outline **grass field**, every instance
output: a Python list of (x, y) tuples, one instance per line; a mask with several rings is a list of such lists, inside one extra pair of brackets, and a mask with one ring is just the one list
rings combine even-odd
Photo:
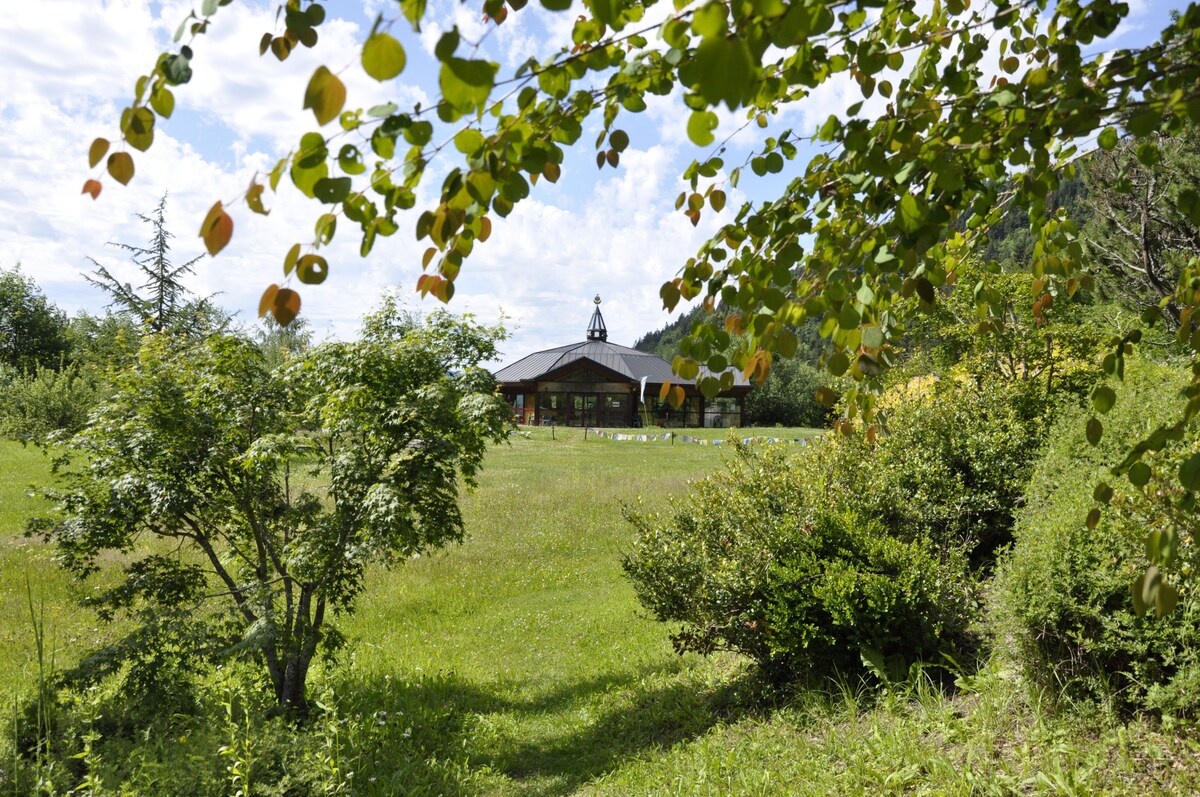
[[(325, 709), (311, 744), (287, 760), (309, 768), (302, 793), (559, 795), (708, 794), (1184, 794), (1200, 789), (1200, 747), (1188, 726), (1123, 725), (1097, 715), (1054, 718), (1019, 688), (1011, 674), (991, 668), (961, 681), (958, 693), (949, 697), (922, 680), (878, 697), (836, 688), (788, 697), (767, 695), (746, 666), (734, 657), (679, 657), (671, 649), (668, 629), (643, 615), (619, 566), (632, 529), (621, 517), (626, 503), (664, 510), (687, 498), (686, 482), (720, 466), (722, 447), (603, 439), (572, 429), (529, 429), (490, 452), (479, 490), (464, 496), (468, 541), (392, 570), (372, 572), (355, 614), (340, 623), (351, 642), (338, 663), (315, 674), (312, 692)], [(42, 508), (26, 487), (46, 480), (49, 465), (38, 451), (0, 442), (0, 696), (6, 705), (31, 690), (34, 665), (26, 577), (36, 602), (44, 602), (47, 634), (59, 663), (71, 661), (105, 630), (74, 604), (73, 587), (55, 570), (47, 549), (19, 535), (26, 516)], [(189, 795), (233, 793), (236, 778), (230, 750), (267, 795), (278, 774), (279, 725), (238, 728), (216, 722), (234, 687), (217, 677), (203, 704), (210, 727), (194, 724), (166, 739), (144, 740), (107, 766), (107, 789), (96, 793), (181, 793), (179, 767), (196, 769)], [(795, 437), (799, 430), (764, 430), (766, 436)], [(726, 430), (703, 430), (710, 439), (725, 438)], [(124, 758), (143, 762), (132, 776)]]

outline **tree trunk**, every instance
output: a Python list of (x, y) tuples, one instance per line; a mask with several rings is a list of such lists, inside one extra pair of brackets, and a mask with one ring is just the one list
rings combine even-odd
[(306, 696), (306, 680), (311, 660), (308, 656), (301, 654), (287, 661), (281, 690), (278, 696), (280, 707), (288, 718), (298, 722), (306, 720), (309, 714), (309, 707)]

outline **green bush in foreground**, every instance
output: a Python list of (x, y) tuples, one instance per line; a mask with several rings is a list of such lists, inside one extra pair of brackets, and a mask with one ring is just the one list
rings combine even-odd
[(831, 499), (837, 492), (828, 481), (843, 451), (831, 444), (820, 444), (792, 456), (778, 449), (740, 448), (725, 470), (693, 484), (689, 501), (672, 516), (629, 514), (638, 534), (623, 564), (641, 601), (659, 619), (683, 624), (673, 638), (678, 649), (704, 653), (731, 649), (756, 659), (776, 678), (860, 672), (864, 658), (886, 658), (906, 664), (947, 652), (960, 654), (967, 649), (974, 589), (963, 557), (957, 551), (935, 552), (926, 539), (901, 540), (891, 536), (886, 528), (849, 509), (838, 509)]
[[(1155, 477), (1140, 489), (1124, 479), (1113, 480), (1107, 469), (1118, 459), (1125, 441), (1145, 435), (1172, 416), (1172, 406), (1181, 384), (1171, 369), (1143, 361), (1131, 362), (1114, 408), (1104, 419), (1106, 431), (1098, 446), (1090, 447), (1083, 437), (1087, 413), (1082, 409), (1062, 413), (1052, 431), (1044, 454), (1034, 470), (1023, 509), (1019, 512), (1014, 544), (999, 564), (990, 606), (999, 650), (1010, 654), (1033, 685), (1070, 701), (1100, 701), (1123, 711), (1145, 709), (1194, 714), (1200, 702), (1200, 606), (1190, 583), (1181, 586), (1179, 605), (1165, 618), (1135, 616), (1129, 587), (1145, 566), (1144, 541), (1149, 533), (1173, 535), (1179, 545), (1177, 557), (1162, 566), (1169, 580), (1190, 572), (1195, 563), (1196, 509), (1179, 506), (1182, 496), (1174, 475), (1200, 441), (1194, 429), (1188, 433), (1189, 442), (1152, 456)], [(1115, 494), (1096, 527), (1088, 530), (1085, 519), (1094, 504), (1093, 490), (1108, 479)]]
[(889, 536), (879, 524), (856, 515), (819, 512), (811, 524), (795, 533), (769, 574), (765, 631), (773, 667), (789, 672), (848, 673), (857, 671), (864, 663), (894, 679), (902, 679), (913, 662), (938, 660), (940, 653), (959, 659), (972, 648), (967, 630), (972, 618), (973, 592), (961, 556), (935, 556), (926, 540), (903, 541)]

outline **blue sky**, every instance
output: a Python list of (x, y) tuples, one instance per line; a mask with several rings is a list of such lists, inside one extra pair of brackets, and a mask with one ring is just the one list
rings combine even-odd
[[(196, 231), (213, 200), (234, 201), (255, 173), (268, 171), (316, 123), (301, 107), (304, 86), (318, 63), (340, 74), (356, 108), (395, 97), (401, 106), (437, 96), (431, 50), (441, 33), (457, 24), (468, 42), (484, 35), (478, 4), (433, 0), (421, 35), (402, 22), (391, 28), (407, 49), (408, 67), (394, 83), (380, 86), (361, 72), (355, 51), (378, 13), (397, 16), (394, 0), (330, 1), (316, 50), (299, 50), (284, 64), (256, 55), (261, 33), (276, 30), (274, 4), (238, 2), (221, 10), (210, 33), (195, 42), (194, 81), (176, 91), (177, 111), (159, 130), (152, 151), (137, 156), (138, 175), (127, 188), (108, 180), (98, 202), (78, 193), (89, 175), (85, 151), (95, 135), (115, 139), (119, 110), (128, 102), (135, 78), (147, 70), (192, 6), (184, 2), (133, 0), (32, 0), (7, 6), (0, 20), (0, 210), (7, 222), (0, 238), (0, 267), (21, 266), (66, 311), (101, 311), (105, 298), (83, 280), (91, 256), (119, 275), (134, 277), (128, 263), (107, 241), (142, 243), (149, 233), (133, 214), (150, 211), (164, 192), (169, 194), (168, 219), (179, 263), (204, 250)], [(556, 186), (543, 181), (465, 264), (451, 308), (491, 322), (503, 317), (515, 334), (506, 346), (505, 363), (534, 350), (583, 339), (595, 294), (600, 292), (611, 341), (631, 345), (637, 337), (668, 322), (657, 289), (744, 200), (768, 197), (788, 174), (757, 183), (747, 171), (721, 217), (708, 214), (697, 229), (673, 208), (685, 166), (702, 152), (685, 138), (686, 113), (678, 97), (652, 98), (646, 113), (621, 119), (632, 140), (619, 169), (595, 169), (595, 124), (586, 129)], [(302, 286), (304, 312), (320, 335), (353, 336), (360, 315), (390, 288), (411, 296), (426, 243), (416, 243), (411, 229), (441, 181), (436, 172), (428, 177), (416, 210), (363, 261), (348, 225), (327, 251), (332, 275), (321, 287)], [(284, 184), (265, 202), (276, 211), (264, 219), (234, 204), (235, 236), (227, 251), (201, 264), (192, 287), (252, 321), (262, 288), (281, 278), (280, 263), (291, 242), (309, 240), (318, 207)], [(479, 53), (500, 62), (502, 76), (530, 55), (547, 56), (565, 42), (577, 11), (551, 15), (532, 2), (485, 38)], [(1104, 47), (1138, 45), (1158, 34), (1179, 2), (1136, 1), (1123, 28)], [(847, 85), (829, 84), (779, 122), (806, 132), (853, 101)], [(756, 141), (750, 131), (735, 139), (725, 160), (732, 165), (750, 152)], [(725, 113), (721, 132), (734, 130), (742, 120)], [(433, 308), (438, 303), (413, 297), (413, 306)], [(800, 158), (788, 167), (792, 175), (804, 167)]]

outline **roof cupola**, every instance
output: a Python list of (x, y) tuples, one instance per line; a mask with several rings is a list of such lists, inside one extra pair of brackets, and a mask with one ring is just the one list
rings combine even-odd
[(587, 329), (587, 340), (592, 341), (599, 341), (603, 342), (607, 341), (607, 333), (606, 326), (600, 311), (601, 298), (598, 293), (594, 299), (595, 309)]

